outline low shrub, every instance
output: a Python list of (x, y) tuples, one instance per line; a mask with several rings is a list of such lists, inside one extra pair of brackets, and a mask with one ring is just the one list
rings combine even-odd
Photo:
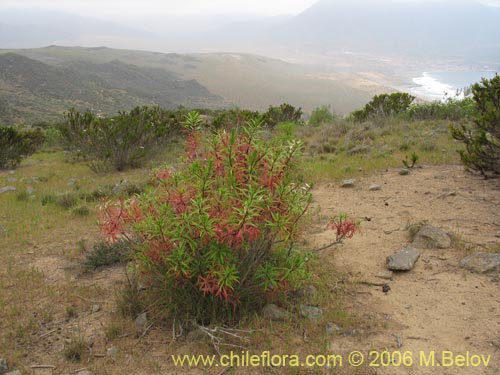
[(86, 258), (84, 264), (86, 269), (90, 270), (94, 270), (100, 267), (126, 263), (130, 259), (131, 251), (130, 244), (125, 241), (118, 241), (114, 243), (107, 243), (103, 241), (99, 241), (94, 245), (92, 250), (86, 254)]
[(14, 168), (20, 163), (22, 159), (32, 155), (40, 147), (44, 140), (43, 133), (39, 131), (30, 130), (26, 131), (19, 131), (11, 127), (0, 126), (0, 169), (9, 169)]

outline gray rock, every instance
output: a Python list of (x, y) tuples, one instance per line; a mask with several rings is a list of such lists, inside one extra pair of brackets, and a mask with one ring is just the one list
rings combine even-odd
[(353, 154), (363, 153), (367, 153), (371, 151), (371, 147), (370, 146), (362, 145), (361, 146), (357, 146), (352, 148), (347, 151), (347, 153), (352, 155)]
[(135, 324), (137, 329), (143, 331), (141, 330), (145, 330), (148, 322), (147, 313), (145, 312), (143, 313), (141, 313), (135, 320)]
[(323, 309), (313, 306), (305, 305), (301, 305), (300, 308), (300, 312), (303, 317), (312, 320), (317, 320), (321, 317), (323, 313)]
[(16, 188), (12, 186), (6, 186), (2, 188), (0, 188), (0, 193), (2, 193), (12, 191), (16, 191)]
[(0, 375), (2, 375), (6, 372), (8, 368), (7, 365), (7, 361), (5, 359), (1, 358), (0, 359)]
[(390, 270), (404, 271), (411, 270), (418, 259), (420, 255), (420, 251), (412, 247), (407, 247), (392, 255), (387, 257), (387, 265)]
[(497, 233), (496, 231), (495, 237), (500, 238), (500, 231), (498, 231)]
[(424, 225), (420, 229), (415, 236), (413, 241), (412, 246), (419, 248), (435, 248), (444, 249), (449, 248), (451, 244), (451, 240), (447, 233), (439, 228), (434, 227), (430, 225)]
[(13, 371), (8, 373), (5, 373), (5, 375), (22, 375), (20, 371), (18, 370)]
[(460, 261), (460, 266), (475, 273), (486, 273), (493, 272), (500, 273), (500, 253), (476, 253), (471, 255), (467, 256)]
[(353, 179), (352, 179), (343, 180), (343, 181), (341, 185), (342, 188), (347, 188), (354, 187), (355, 181), (357, 180)]
[(327, 335), (332, 335), (334, 335), (333, 334), (342, 332), (342, 328), (339, 326), (331, 322), (329, 322), (326, 324), (325, 331)]
[(403, 176), (408, 175), (409, 175), (410, 171), (408, 170), (410, 169), (405, 168), (401, 169), (398, 173), (398, 174)]
[(111, 347), (107, 349), (107, 355), (108, 357), (115, 358), (119, 352), (119, 349), (115, 347)]
[(28, 182), (26, 183), (32, 184), (36, 184), (40, 183), (40, 181), (39, 177), (34, 176), (32, 177), (26, 181)]
[(81, 370), (83, 371), (80, 371), (76, 374), (79, 375), (93, 375), (93, 373), (89, 371), (85, 370)]
[(308, 302), (314, 301), (317, 295), (317, 288), (312, 285), (308, 285), (304, 290), (305, 295)]
[(376, 191), (381, 190), (381, 186), (376, 184), (372, 184), (371, 186), (370, 184), (369, 191)]
[(287, 320), (291, 317), (290, 316), (289, 312), (281, 308), (274, 304), (266, 304), (262, 310), (262, 314), (264, 318), (271, 320), (278, 321)]
[(101, 308), (99, 304), (93, 304), (91, 307), (91, 311), (92, 313), (96, 313), (100, 311)]

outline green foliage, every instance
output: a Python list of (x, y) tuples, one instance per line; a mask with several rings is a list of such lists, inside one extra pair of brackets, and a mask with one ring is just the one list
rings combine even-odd
[(470, 96), (461, 100), (450, 98), (443, 102), (437, 101), (414, 104), (410, 105), (405, 114), (406, 117), (412, 120), (428, 120), (432, 119), (441, 120), (449, 120), (456, 121), (470, 118), (475, 115), (475, 105), (473, 100)]
[(92, 250), (86, 254), (86, 259), (84, 264), (86, 269), (90, 270), (94, 270), (100, 267), (113, 265), (120, 263), (122, 264), (127, 262), (131, 254), (130, 244), (124, 241), (120, 241), (109, 244), (103, 241), (99, 241), (94, 245)]
[(401, 93), (386, 94), (375, 95), (370, 102), (362, 109), (355, 111), (350, 114), (351, 119), (356, 122), (363, 122), (370, 118), (382, 118), (405, 113), (415, 98), (415, 97), (407, 93)]
[(259, 113), (255, 111), (246, 110), (242, 109), (233, 109), (229, 110), (221, 111), (215, 117), (212, 122), (212, 127), (216, 129), (224, 129), (228, 130), (234, 128), (239, 128), (245, 124), (246, 122), (254, 120), (260, 117)]
[(310, 125), (316, 126), (324, 124), (328, 124), (333, 122), (335, 118), (334, 114), (330, 111), (329, 107), (325, 106), (321, 106), (313, 110), (310, 117), (309, 122)]
[(269, 128), (273, 129), (277, 124), (286, 122), (293, 123), (297, 123), (301, 122), (301, 118), (303, 113), (301, 108), (298, 109), (291, 105), (286, 103), (282, 103), (279, 107), (270, 106), (267, 112), (266, 111), (263, 115), (264, 122)]
[(405, 158), (402, 162), (405, 168), (409, 168), (407, 169), (413, 168), (418, 161), (419, 160), (419, 156), (415, 153), (417, 152), (414, 152), (411, 154), (410, 161), (408, 161), (408, 157), (405, 157)]
[(162, 138), (167, 138), (179, 129), (179, 125), (172, 113), (163, 112), (159, 108), (137, 107), (129, 112), (120, 112), (118, 116), (110, 118), (99, 118), (90, 112), (80, 113), (73, 109), (65, 114), (65, 123), (59, 128), (67, 148), (75, 153), (86, 158), (94, 171), (100, 171), (112, 168), (120, 172), (128, 167), (137, 167), (150, 155), (154, 153), (155, 147)]
[(15, 168), (20, 163), (22, 159), (33, 154), (44, 142), (44, 137), (42, 132), (38, 130), (19, 131), (13, 128), (0, 126), (0, 169), (4, 169)]
[(307, 278), (306, 257), (295, 249), (300, 233), (300, 219), (304, 214), (311, 200), (310, 187), (296, 185), (289, 173), (296, 155), (302, 146), (299, 142), (290, 142), (285, 145), (265, 143), (259, 136), (260, 121), (251, 121), (238, 133), (221, 130), (209, 137), (194, 129), (186, 139), (186, 157), (177, 171), (166, 168), (155, 171), (156, 188), (130, 200), (109, 203), (103, 207), (100, 222), (103, 231), (110, 240), (128, 239), (135, 244), (133, 248), (135, 258), (145, 279), (157, 292), (155, 301), (176, 317), (201, 323), (220, 322), (235, 322), (247, 311), (261, 307), (268, 299), (284, 297), (286, 291), (297, 286)]
[(492, 80), (483, 79), (481, 83), (474, 84), (472, 88), (473, 98), (477, 112), (474, 118), (474, 127), (469, 127), (463, 124), (459, 126), (451, 126), (451, 133), (454, 139), (461, 141), (465, 144), (466, 149), (460, 152), (462, 162), (471, 169), (478, 171), (485, 177), (500, 177), (500, 76), (496, 75)]

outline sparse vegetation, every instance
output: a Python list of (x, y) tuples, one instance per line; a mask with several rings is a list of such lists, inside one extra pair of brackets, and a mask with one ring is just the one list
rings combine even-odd
[(85, 268), (89, 270), (94, 270), (100, 267), (126, 263), (129, 259), (131, 255), (131, 251), (130, 244), (125, 241), (119, 241), (110, 244), (103, 241), (98, 241), (93, 247), (91, 251), (86, 254)]

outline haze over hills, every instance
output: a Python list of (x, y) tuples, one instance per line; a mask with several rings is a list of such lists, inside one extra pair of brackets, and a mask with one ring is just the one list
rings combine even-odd
[(299, 65), (255, 55), (223, 53), (215, 54), (167, 54), (152, 52), (112, 49), (103, 47), (93, 48), (49, 46), (41, 49), (5, 50), (0, 52), (0, 119), (7, 123), (45, 119), (59, 119), (63, 111), (73, 106), (83, 110), (88, 108), (109, 114), (138, 105), (158, 105), (168, 108), (183, 105), (192, 108), (216, 108), (236, 106), (264, 111), (270, 105), (277, 105), (286, 102), (309, 111), (320, 105), (330, 105), (338, 114), (345, 114), (359, 107), (376, 93), (389, 90), (371, 81), (350, 75), (321, 73)]

